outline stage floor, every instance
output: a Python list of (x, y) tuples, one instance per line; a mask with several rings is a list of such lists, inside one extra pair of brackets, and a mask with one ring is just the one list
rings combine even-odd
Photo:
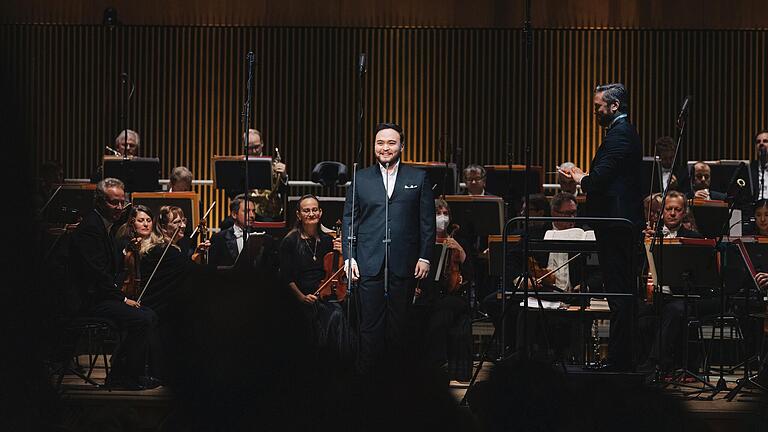
[[(78, 376), (66, 375), (61, 386), (61, 398), (65, 408), (67, 425), (76, 430), (93, 420), (106, 415), (117, 415), (136, 425), (138, 430), (156, 430), (165, 420), (171, 409), (172, 393), (167, 387), (160, 387), (152, 390), (134, 391), (111, 390), (85, 383)], [(694, 388), (670, 385), (663, 389), (674, 397), (682, 399), (690, 412), (710, 425), (712, 431), (768, 431), (768, 407), (757, 393), (742, 392), (731, 402), (726, 400), (727, 391), (718, 393), (710, 401), (708, 397), (712, 392), (690, 393)], [(459, 404), (468, 389), (469, 382), (450, 381), (450, 391)], [(97, 363), (97, 368), (93, 371), (92, 378), (102, 384), (104, 377), (104, 371), (101, 363)], [(486, 362), (478, 377), (478, 381), (487, 380), (492, 364)], [(733, 388), (740, 375), (726, 375), (728, 389)], [(88, 358), (84, 355), (81, 359), (81, 364), (86, 364)], [(716, 383), (717, 377), (712, 375), (712, 385)], [(569, 366), (569, 371), (577, 371), (576, 367)]]

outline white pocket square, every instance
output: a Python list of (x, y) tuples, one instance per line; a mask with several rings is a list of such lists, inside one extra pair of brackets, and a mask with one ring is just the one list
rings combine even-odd
[(418, 185), (414, 184), (412, 185), (405, 185), (404, 188), (407, 189), (414, 189), (418, 187)]

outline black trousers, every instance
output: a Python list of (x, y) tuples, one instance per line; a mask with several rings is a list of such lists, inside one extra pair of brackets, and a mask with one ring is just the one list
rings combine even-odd
[(429, 315), (424, 336), (424, 359), (425, 366), (429, 367), (440, 366), (448, 361), (448, 342), (450, 330), (461, 316), (469, 313), (469, 305), (467, 301), (463, 296), (457, 295), (440, 295), (432, 304), (429, 311)]
[(358, 293), (360, 312), (360, 342), (357, 366), (359, 374), (366, 375), (378, 372), (385, 367), (395, 367), (405, 361), (413, 354), (412, 347), (414, 333), (411, 329), (412, 320), (411, 309), (415, 285), (415, 279), (411, 277), (404, 278), (389, 274), (388, 289), (385, 293), (383, 268), (376, 276), (361, 276), (358, 287)]
[(88, 313), (93, 316), (108, 319), (114, 322), (123, 334), (122, 342), (117, 352), (113, 353), (111, 376), (116, 377), (124, 377), (135, 378), (146, 374), (145, 367), (148, 359), (149, 347), (155, 336), (155, 331), (157, 324), (157, 317), (154, 311), (144, 306), (137, 308), (126, 305), (122, 300), (105, 300), (95, 304)]
[[(606, 226), (595, 229), (601, 271), (603, 275), (605, 289), (606, 293), (617, 293), (630, 294), (634, 292), (633, 257), (637, 252), (636, 245), (640, 238), (638, 232), (626, 228), (610, 226)], [(609, 343), (607, 360), (611, 363), (629, 367), (632, 363), (632, 334), (634, 311), (636, 307), (635, 300), (630, 297), (608, 297), (609, 306), (611, 310)]]

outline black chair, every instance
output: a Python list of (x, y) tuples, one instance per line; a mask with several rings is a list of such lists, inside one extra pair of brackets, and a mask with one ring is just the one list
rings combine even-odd
[[(80, 316), (73, 319), (64, 326), (63, 341), (59, 358), (60, 366), (54, 371), (53, 375), (58, 376), (56, 388), (60, 390), (65, 375), (75, 375), (81, 378), (86, 383), (99, 387), (107, 384), (110, 370), (108, 357), (110, 341), (114, 341), (112, 352), (117, 352), (121, 340), (119, 331), (115, 323), (108, 319), (84, 316)], [(103, 383), (96, 382), (91, 376), (96, 367), (100, 356), (102, 358), (105, 371), (105, 378)], [(79, 363), (80, 349), (83, 345), (88, 358), (88, 362), (84, 370)]]
[(342, 163), (334, 161), (323, 161), (316, 164), (313, 169), (311, 175), (311, 180), (325, 187), (331, 187), (343, 185), (348, 181), (348, 175), (347, 166)]

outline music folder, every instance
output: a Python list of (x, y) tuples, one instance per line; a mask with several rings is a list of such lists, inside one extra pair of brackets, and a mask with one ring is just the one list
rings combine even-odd
[(444, 199), (448, 203), (451, 215), (451, 222), (459, 226), (459, 229), (463, 236), (478, 236), (485, 237), (489, 235), (497, 235), (501, 234), (504, 214), (504, 202), (500, 197), (496, 196), (445, 195)]
[(152, 192), (160, 190), (159, 180), (160, 176), (160, 162), (158, 158), (130, 157), (126, 158), (115, 156), (104, 156), (103, 161), (103, 178), (116, 178), (121, 180), (125, 185), (125, 192)]
[(409, 162), (408, 165), (425, 171), (433, 187), (432, 191), (434, 196), (448, 195), (456, 193), (457, 175), (457, 169), (456, 164), (452, 163), (436, 162)]
[(727, 221), (729, 214), (728, 204), (723, 201), (704, 200), (694, 199), (689, 207), (692, 212), (699, 233), (706, 238), (714, 238), (727, 234), (729, 225)]
[(677, 238), (675, 239), (664, 239), (664, 245), (656, 244), (654, 250), (650, 251), (650, 242), (646, 241), (645, 246), (650, 272), (657, 285), (675, 287), (684, 287), (689, 283), (691, 287), (700, 288), (708, 288), (712, 289), (720, 287), (720, 279), (718, 263), (718, 255), (715, 248), (715, 239), (699, 239)]

